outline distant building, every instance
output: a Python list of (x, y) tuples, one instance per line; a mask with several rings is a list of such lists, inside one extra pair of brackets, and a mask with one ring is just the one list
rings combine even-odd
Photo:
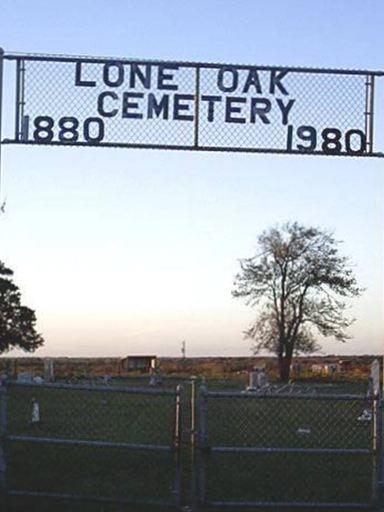
[(141, 355), (137, 356), (128, 356), (121, 360), (121, 367), (123, 371), (128, 372), (133, 372), (148, 373), (156, 368), (157, 361), (157, 357), (154, 355)]

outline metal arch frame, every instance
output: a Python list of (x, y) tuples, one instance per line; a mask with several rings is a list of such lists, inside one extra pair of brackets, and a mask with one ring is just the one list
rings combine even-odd
[[(140, 149), (153, 149), (187, 151), (213, 152), (252, 153), (261, 154), (331, 156), (368, 157), (384, 158), (384, 152), (373, 150), (374, 81), (376, 77), (384, 77), (384, 71), (376, 70), (368, 70), (279, 66), (254, 65), (219, 63), (209, 63), (185, 61), (172, 61), (144, 59), (55, 55), (7, 53), (3, 52), (0, 56), (0, 69), (4, 60), (16, 62), (16, 91), (15, 134), (14, 139), (2, 139), (0, 126), (0, 145), (10, 144), (84, 147), (106, 147)], [(164, 64), (172, 66), (195, 69), (195, 97), (199, 97), (200, 87), (200, 69), (220, 69), (224, 68), (240, 70), (248, 70), (255, 67), (260, 71), (285, 71), (296, 73), (360, 76), (366, 76), (365, 118), (366, 152), (359, 154), (348, 152), (344, 150), (337, 152), (327, 152), (319, 150), (309, 151), (302, 151), (298, 149), (289, 149), (254, 147), (224, 146), (213, 146), (199, 145), (199, 102), (195, 102), (194, 111), (195, 115), (193, 139), (192, 144), (170, 144), (115, 142), (76, 142), (54, 141), (47, 142), (30, 140), (21, 140), (20, 134), (22, 130), (23, 80), (22, 70), (26, 61), (84, 63), (103, 64), (110, 62), (126, 64), (149, 65), (158, 66)], [(0, 119), (1, 117), (1, 104), (0, 106)]]

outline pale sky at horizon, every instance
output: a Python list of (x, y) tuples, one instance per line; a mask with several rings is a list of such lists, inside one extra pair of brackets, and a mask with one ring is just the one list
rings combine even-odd
[[(20, 286), (25, 304), (36, 309), (39, 329), (47, 340), (45, 346), (34, 353), (38, 356), (120, 356), (137, 353), (154, 353), (160, 356), (179, 356), (182, 339), (187, 341), (187, 356), (250, 355), (250, 344), (241, 334), (254, 316), (251, 310), (231, 297), (232, 282), (238, 267), (237, 259), (252, 255), (258, 233), (270, 226), (291, 220), (332, 230), (342, 243), (341, 251), (352, 258), (359, 284), (367, 289), (351, 310), (357, 321), (350, 331), (355, 337), (345, 345), (329, 340), (323, 344), (325, 353), (356, 354), (383, 353), (383, 267), (384, 189), (382, 159), (177, 152), (154, 150), (15, 147), (3, 146), (3, 193), (7, 200), (6, 214), (0, 217), (1, 259), (15, 271), (15, 282)], [(7, 51), (92, 55), (111, 55), (136, 58), (346, 68), (383, 69), (383, 48), (384, 4), (378, 0), (364, 2), (341, 0), (275, 2), (269, 3), (246, 0), (151, 1), (147, 0), (67, 1), (65, 5), (50, 1), (2, 0), (0, 12), (0, 45)]]

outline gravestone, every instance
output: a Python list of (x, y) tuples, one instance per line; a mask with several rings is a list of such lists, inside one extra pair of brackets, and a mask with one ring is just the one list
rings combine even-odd
[(48, 359), (44, 359), (44, 378), (45, 382), (53, 382), (54, 380), (54, 363), (53, 359), (47, 358)]
[(269, 381), (268, 376), (264, 367), (254, 367), (252, 371), (249, 374), (249, 384), (247, 388), (248, 391), (256, 391), (268, 388), (269, 386)]
[(379, 361), (376, 359), (372, 362), (371, 367), (371, 372), (370, 376), (371, 378), (372, 392), (373, 396), (379, 396), (380, 394), (380, 365)]
[(33, 377), (32, 372), (26, 371), (28, 372), (22, 372), (18, 373), (17, 378), (17, 382), (22, 383), (32, 383), (33, 381)]
[(161, 386), (162, 384), (162, 378), (160, 373), (158, 369), (156, 368), (151, 368), (150, 371), (149, 386), (152, 387)]
[(31, 417), (30, 424), (33, 425), (38, 425), (40, 422), (40, 406), (38, 401), (34, 398), (32, 398), (32, 404)]

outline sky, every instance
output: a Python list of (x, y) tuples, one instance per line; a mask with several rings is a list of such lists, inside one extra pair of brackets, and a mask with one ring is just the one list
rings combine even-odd
[[(189, 356), (250, 356), (251, 342), (242, 335), (256, 313), (231, 297), (232, 282), (238, 269), (238, 259), (254, 254), (258, 234), (270, 226), (290, 220), (331, 230), (342, 243), (339, 249), (352, 260), (356, 278), (366, 291), (350, 308), (356, 321), (350, 331), (354, 338), (345, 345), (330, 339), (323, 342), (323, 353), (354, 354), (383, 353), (383, 261), (384, 195), (383, 160), (371, 158), (343, 158), (100, 148), (6, 146), (2, 148), (2, 197), (6, 199), (6, 211), (0, 218), (1, 259), (15, 271), (15, 281), (21, 288), (24, 303), (35, 309), (45, 345), (34, 354), (40, 356), (121, 356), (138, 353), (154, 353), (160, 356), (179, 356), (183, 339)], [(265, 2), (254, 0), (92, 0), (57, 2), (37, 0), (0, 0), (0, 45), (8, 52), (127, 57), (149, 59), (383, 70), (384, 4), (379, 0), (342, 0)], [(5, 77), (5, 115), (11, 111), (12, 78)], [(377, 135), (379, 143), (384, 124), (379, 117)], [(23, 355), (17, 350), (10, 355)]]

